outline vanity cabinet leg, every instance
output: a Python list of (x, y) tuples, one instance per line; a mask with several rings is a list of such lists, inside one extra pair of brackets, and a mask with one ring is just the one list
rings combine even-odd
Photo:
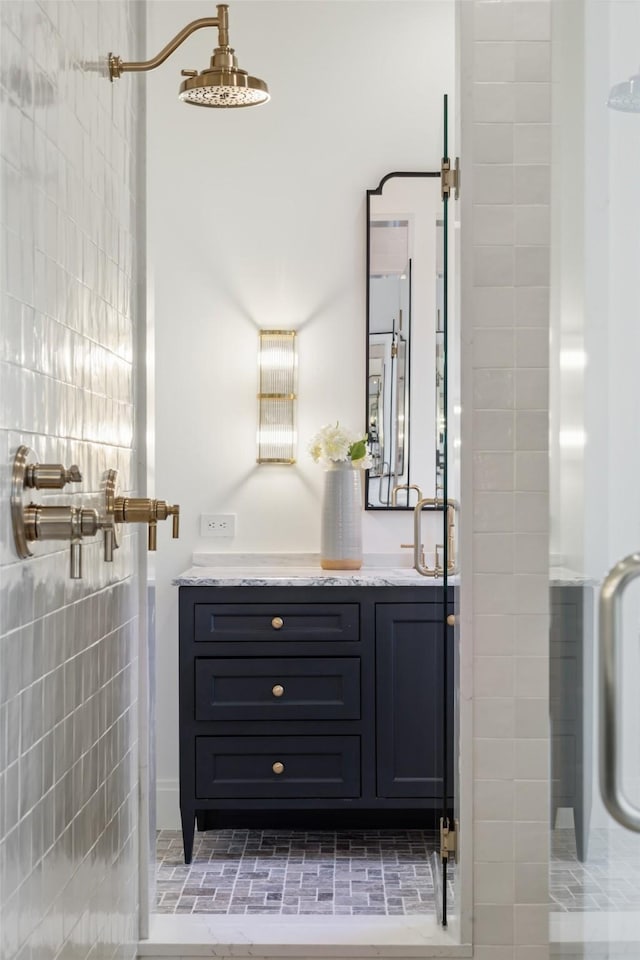
[(582, 863), (586, 861), (588, 854), (589, 826), (589, 816), (587, 811), (583, 808), (583, 804), (580, 800), (574, 807), (573, 811), (574, 815), (575, 840), (576, 844), (577, 860)]
[(205, 811), (196, 811), (196, 823), (198, 832), (205, 832), (207, 828), (207, 820)]
[(182, 834), (183, 838), (184, 858), (186, 864), (190, 864), (192, 860), (193, 847), (195, 827), (195, 811), (192, 809), (187, 810), (181, 809)]

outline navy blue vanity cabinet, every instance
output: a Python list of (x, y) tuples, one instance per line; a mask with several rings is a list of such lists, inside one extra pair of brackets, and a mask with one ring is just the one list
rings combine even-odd
[[(354, 815), (355, 823), (371, 823), (371, 817), (399, 823), (407, 812), (440, 811), (442, 800), (445, 611), (440, 590), (433, 586), (299, 586), (180, 586), (179, 665), (180, 709), (180, 802), (186, 863), (191, 861), (196, 817), (200, 829), (211, 827), (223, 815), (226, 823), (245, 816), (304, 816), (309, 824), (321, 817)], [(447, 627), (450, 668), (448, 710), (452, 710), (453, 630)]]
[[(377, 790), (379, 798), (424, 798), (437, 799), (443, 795), (444, 745), (444, 673), (445, 667), (442, 622), (434, 619), (431, 605), (422, 603), (384, 603), (376, 606), (376, 640)], [(448, 670), (453, 671), (453, 630), (448, 629)], [(453, 783), (453, 756), (448, 750), (448, 791)], [(449, 730), (453, 729), (453, 699), (448, 697), (448, 716)]]

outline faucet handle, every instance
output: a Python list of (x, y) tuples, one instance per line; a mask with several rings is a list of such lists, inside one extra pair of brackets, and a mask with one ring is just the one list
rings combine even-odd
[(84, 537), (95, 535), (101, 527), (99, 516), (95, 509), (85, 508), (72, 508), (71, 513), (70, 571), (70, 579), (83, 579), (82, 558), (83, 546), (82, 541)]
[(156, 518), (164, 520), (171, 516), (172, 518), (172, 539), (179, 539), (179, 530), (180, 508), (179, 504), (169, 504), (165, 501), (156, 501)]
[(104, 561), (109, 563), (113, 562), (113, 555), (115, 543), (114, 528), (112, 525), (104, 525), (103, 528), (104, 554)]
[(80, 539), (70, 541), (70, 579), (82, 579), (82, 544)]
[[(420, 561), (424, 566), (425, 564), (424, 544), (420, 543)], [(401, 548), (415, 549), (415, 543), (406, 544), (400, 543)]]
[(172, 516), (172, 535), (174, 539), (179, 538), (179, 522), (180, 506), (176, 504), (170, 504), (166, 501), (147, 498), (133, 498), (114, 496), (112, 506), (112, 516), (115, 524), (139, 522), (148, 524), (148, 550), (154, 552), (157, 547), (157, 525), (159, 520), (165, 520)]
[(163, 500), (151, 501), (148, 537), (148, 547), (149, 551), (155, 551), (157, 547), (157, 520), (167, 520), (171, 515), (172, 519), (172, 539), (179, 539), (179, 528), (180, 506), (177, 504), (169, 504)]

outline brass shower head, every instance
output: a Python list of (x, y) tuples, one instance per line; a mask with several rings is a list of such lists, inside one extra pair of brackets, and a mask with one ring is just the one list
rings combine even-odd
[(615, 110), (631, 113), (640, 113), (640, 69), (637, 74), (633, 76), (627, 81), (614, 85), (611, 90), (608, 97), (607, 106)]
[(161, 64), (196, 30), (206, 27), (218, 27), (218, 44), (213, 53), (209, 67), (199, 73), (195, 70), (183, 70), (182, 75), (186, 77), (180, 87), (179, 97), (182, 101), (196, 105), (212, 107), (240, 107), (260, 104), (270, 100), (267, 84), (238, 67), (234, 50), (229, 46), (228, 27), (228, 6), (221, 4), (217, 6), (218, 16), (214, 18), (203, 18), (191, 22), (170, 41), (157, 56), (148, 61), (124, 62), (117, 55), (109, 54), (108, 65), (111, 80), (119, 78), (123, 72), (142, 72), (154, 69)]
[(217, 47), (212, 56), (210, 66), (201, 72), (183, 70), (182, 75), (186, 77), (180, 87), (179, 97), (184, 102), (210, 107), (236, 107), (256, 105), (269, 100), (268, 88), (265, 82), (248, 74), (237, 66), (237, 59), (232, 48), (228, 47), (223, 48)]

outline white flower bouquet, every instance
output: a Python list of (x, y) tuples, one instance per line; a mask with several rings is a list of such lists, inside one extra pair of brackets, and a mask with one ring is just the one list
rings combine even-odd
[(315, 462), (327, 466), (334, 463), (350, 461), (354, 468), (368, 469), (373, 463), (367, 448), (367, 434), (357, 434), (337, 423), (333, 425), (325, 425), (318, 431), (310, 441), (308, 449), (311, 456)]

